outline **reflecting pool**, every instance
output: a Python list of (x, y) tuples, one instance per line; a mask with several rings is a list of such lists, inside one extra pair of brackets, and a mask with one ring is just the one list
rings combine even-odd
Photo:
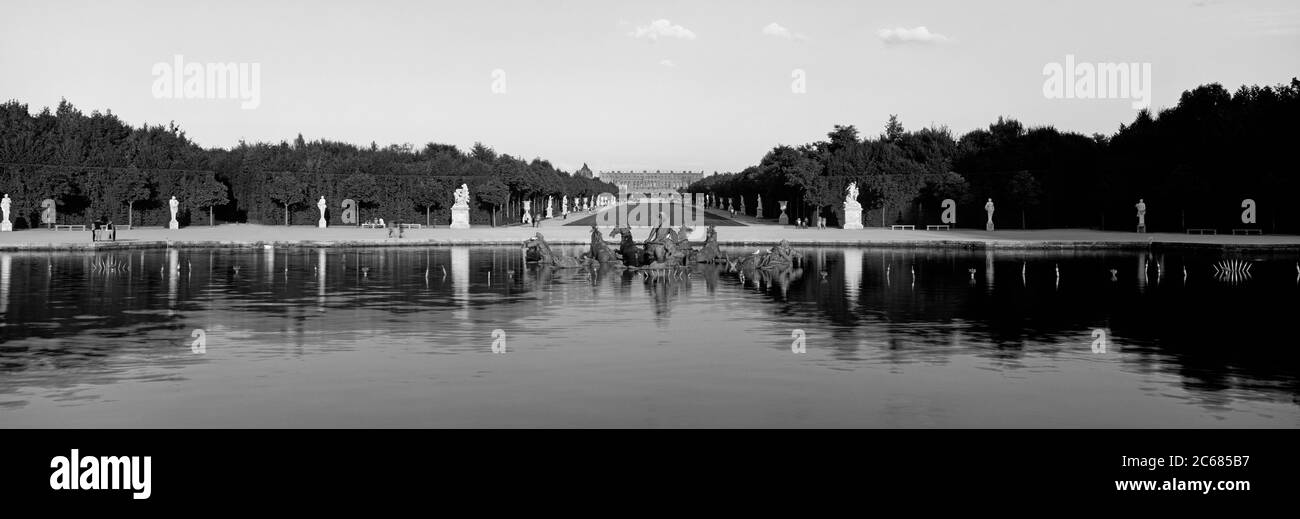
[[(668, 426), (883, 427), (1295, 427), (1300, 425), (1300, 357), (1294, 346), (1300, 279), (1294, 255), (885, 249), (804, 248), (801, 265), (785, 272), (738, 274), (713, 264), (657, 276), (617, 270), (553, 270), (527, 263), (515, 247), (178, 249), (85, 253), (0, 253), (0, 423), (5, 427), (644, 427)], [(754, 252), (732, 248), (732, 258)], [(575, 255), (581, 247), (558, 247)]]

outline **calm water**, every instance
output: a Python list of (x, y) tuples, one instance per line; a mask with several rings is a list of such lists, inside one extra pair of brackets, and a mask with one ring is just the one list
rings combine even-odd
[[(1218, 255), (806, 249), (802, 268), (776, 276), (744, 279), (707, 266), (680, 278), (652, 279), (618, 271), (550, 270), (524, 265), (519, 248), (444, 247), (424, 249), (161, 250), (92, 254), (0, 253), (0, 426), (10, 427), (767, 426), (974, 427), (1295, 427), (1300, 425), (1300, 360), (1294, 336), (1300, 288), (1294, 256), (1229, 256), (1252, 262), (1248, 279), (1214, 275)], [(121, 262), (113, 272), (96, 268), (107, 257)], [(801, 336), (805, 353), (791, 352)], [(1106, 333), (1103, 350), (1093, 329)]]

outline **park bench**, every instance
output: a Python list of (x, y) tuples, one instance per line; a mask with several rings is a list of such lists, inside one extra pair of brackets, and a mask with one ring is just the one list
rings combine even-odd
[(415, 229), (421, 229), (423, 224), (413, 223), (403, 223), (398, 226), (402, 228)]
[(932, 230), (950, 230), (950, 225), (944, 224), (938, 225), (927, 225), (926, 228), (927, 231)]
[(1217, 235), (1217, 229), (1199, 228), (1190, 228), (1185, 231), (1189, 234), (1206, 234)]
[(369, 228), (374, 229), (379, 228), (383, 228), (384, 226), (377, 223), (364, 223), (359, 226), (362, 228)]
[(891, 225), (891, 230), (915, 230), (915, 225)]
[(110, 228), (98, 228), (92, 230), (92, 241), (115, 241), (116, 235), (116, 229)]
[(73, 230), (86, 231), (86, 225), (67, 224), (56, 224), (53, 229), (57, 231), (62, 230), (66, 230), (71, 231)]
[(1262, 235), (1262, 230), (1255, 228), (1246, 228), (1244, 229), (1233, 229), (1232, 232), (1233, 235), (1249, 235), (1251, 234)]

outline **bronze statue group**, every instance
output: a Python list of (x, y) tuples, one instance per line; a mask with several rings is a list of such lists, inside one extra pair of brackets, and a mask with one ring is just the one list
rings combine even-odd
[(719, 248), (716, 227), (708, 225), (705, 243), (700, 247), (693, 247), (688, 237), (694, 229), (683, 224), (679, 229), (664, 229), (662, 224), (653, 229), (642, 243), (636, 243), (630, 227), (616, 227), (610, 231), (609, 238), (619, 238), (615, 246), (606, 241), (597, 225), (591, 225), (590, 250), (577, 257), (559, 254), (553, 250), (540, 232), (524, 243), (526, 261), (557, 268), (596, 268), (609, 266), (626, 269), (651, 271), (685, 269), (694, 264), (726, 264), (729, 271), (738, 272), (757, 270), (772, 271), (788, 269), (802, 259), (802, 255), (783, 240), (768, 251), (760, 251), (732, 259)]

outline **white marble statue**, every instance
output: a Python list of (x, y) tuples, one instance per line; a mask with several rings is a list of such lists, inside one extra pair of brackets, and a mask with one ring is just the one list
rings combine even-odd
[(987, 213), (987, 217), (986, 228), (987, 231), (993, 231), (994, 229), (993, 217), (995, 209), (994, 203), (990, 197), (985, 204), (984, 208)]
[(469, 192), (467, 185), (463, 183), (462, 186), (454, 191), (454, 195), (455, 205), (460, 206), (468, 206)]
[(520, 223), (527, 224), (532, 224), (532, 216), (530, 212), (531, 206), (531, 201), (525, 200), (523, 203), (523, 215)]
[(549, 219), (553, 218), (553, 196), (548, 196), (545, 211), (545, 218)]
[(1145, 221), (1146, 205), (1143, 199), (1140, 199), (1136, 206), (1137, 211), (1138, 223), (1139, 230), (1144, 230), (1145, 226)]
[[(859, 191), (855, 182), (851, 182), (846, 188), (846, 198), (843, 204), (843, 212), (844, 216), (843, 229), (863, 229), (862, 218), (862, 207), (858, 199)], [(821, 221), (819, 220), (818, 227), (821, 228)]]
[(561, 210), (562, 216), (566, 217), (569, 212), (567, 195), (563, 195), (562, 197)]
[(325, 197), (321, 196), (318, 201), (317, 205), (320, 215), (318, 222), (318, 228), (323, 228), (327, 227), (327, 222), (325, 218), (325, 215), (327, 204)]
[(0, 199), (0, 212), (3, 212), (3, 221), (0, 221), (0, 231), (12, 231), (12, 224), (10, 220), (11, 200), (8, 194), (4, 194), (3, 199)]
[(469, 229), (469, 208), (468, 204), (469, 196), (469, 191), (466, 184), (462, 184), (460, 188), (456, 189), (453, 194), (455, 202), (452, 208), (452, 221), (448, 228), (455, 229)]
[(179, 225), (177, 219), (176, 219), (179, 206), (179, 203), (175, 196), (171, 196), (169, 202), (168, 201), (171, 218), (169, 224), (169, 229), (178, 229)]

